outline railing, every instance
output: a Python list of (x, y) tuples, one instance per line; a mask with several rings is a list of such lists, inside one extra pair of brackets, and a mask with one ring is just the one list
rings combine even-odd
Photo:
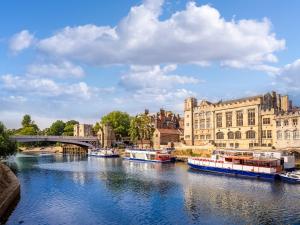
[(13, 135), (15, 136), (11, 136), (11, 138), (16, 139), (23, 139), (21, 138), (28, 139), (35, 139), (39, 138), (56, 139), (64, 139), (81, 140), (95, 140), (99, 139), (95, 136), (84, 137), (76, 136), (50, 136), (44, 135), (46, 136), (36, 135)]

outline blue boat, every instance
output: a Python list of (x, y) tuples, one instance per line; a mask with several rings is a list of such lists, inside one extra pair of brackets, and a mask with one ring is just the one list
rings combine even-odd
[(298, 172), (286, 172), (288, 173), (283, 173), (279, 175), (281, 180), (284, 182), (298, 184), (300, 184), (300, 173)]

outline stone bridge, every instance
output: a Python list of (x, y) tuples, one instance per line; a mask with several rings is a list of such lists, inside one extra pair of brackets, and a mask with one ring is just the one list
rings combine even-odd
[(67, 136), (33, 136), (25, 135), (21, 136), (17, 135), (19, 136), (10, 136), (10, 139), (17, 142), (21, 143), (32, 142), (58, 142), (62, 143), (71, 144), (77, 145), (83, 147), (90, 147), (92, 148), (97, 147), (99, 146), (99, 142), (98, 138), (93, 136), (87, 137)]

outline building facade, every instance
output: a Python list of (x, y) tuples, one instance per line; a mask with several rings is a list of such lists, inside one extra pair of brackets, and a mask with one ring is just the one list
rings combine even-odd
[(93, 125), (87, 124), (75, 124), (74, 127), (74, 136), (86, 137), (90, 136), (94, 136), (93, 129)]
[(198, 104), (197, 99), (193, 98), (186, 99), (184, 105), (184, 140), (187, 145), (207, 145), (209, 142), (219, 148), (241, 148), (274, 147), (276, 140), (276, 114), (281, 113), (288, 112), (292, 109), (292, 105), (287, 96), (281, 96), (275, 92), (267, 93), (267, 94), (227, 101), (220, 101), (216, 103), (213, 103), (203, 100)]
[[(162, 145), (172, 145), (172, 143), (181, 141), (180, 140), (180, 131), (177, 129), (155, 129), (153, 136), (153, 147), (156, 148), (160, 148), (161, 146)], [(171, 147), (173, 146), (169, 146)]]

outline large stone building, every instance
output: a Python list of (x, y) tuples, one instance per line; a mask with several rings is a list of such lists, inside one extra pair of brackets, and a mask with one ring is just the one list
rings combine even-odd
[(145, 113), (146, 115), (150, 115), (148, 116), (150, 117), (152, 126), (156, 129), (180, 129), (183, 124), (182, 122), (183, 118), (182, 119), (178, 113), (177, 115), (170, 111), (167, 111), (161, 108), (159, 112), (150, 114), (148, 110), (146, 108)]
[(292, 105), (287, 96), (282, 96), (274, 92), (267, 94), (227, 101), (220, 101), (216, 103), (213, 103), (203, 100), (198, 104), (197, 99), (193, 98), (186, 99), (184, 103), (184, 140), (187, 145), (206, 145), (210, 143), (219, 148), (243, 148), (274, 147), (276, 140), (276, 114), (292, 111)]
[(93, 132), (93, 125), (87, 124), (75, 124), (74, 127), (74, 136), (78, 136), (83, 137), (93, 136), (94, 135)]

